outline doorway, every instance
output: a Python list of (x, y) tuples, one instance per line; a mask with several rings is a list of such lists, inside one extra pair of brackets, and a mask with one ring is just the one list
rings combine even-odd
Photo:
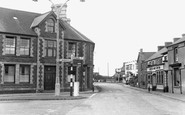
[(55, 85), (56, 73), (56, 67), (54, 66), (45, 66), (44, 71), (44, 90), (54, 90), (55, 89)]

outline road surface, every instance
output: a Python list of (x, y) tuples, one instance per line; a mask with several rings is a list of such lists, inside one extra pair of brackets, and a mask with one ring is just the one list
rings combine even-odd
[(53, 100), (43, 101), (8, 101), (0, 101), (0, 115), (185, 115), (185, 103), (158, 95), (154, 95), (150, 93), (140, 91), (132, 89), (129, 88), (119, 84), (113, 83), (97, 83), (95, 84), (102, 88), (102, 91), (99, 93), (91, 94), (90, 93), (88, 98), (84, 99), (76, 100), (59, 100), (51, 101)]

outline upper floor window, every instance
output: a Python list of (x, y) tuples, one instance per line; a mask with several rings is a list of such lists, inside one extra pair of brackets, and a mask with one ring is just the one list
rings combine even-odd
[(56, 57), (56, 41), (48, 40), (46, 40), (46, 46), (47, 44), (46, 49), (46, 56), (51, 57)]
[(28, 39), (21, 38), (20, 41), (20, 55), (29, 55), (30, 53), (30, 40)]
[(71, 56), (76, 56), (76, 43), (70, 42), (68, 45), (68, 56), (67, 54), (68, 57), (66, 58), (71, 58)]
[(54, 20), (50, 18), (50, 20), (49, 18), (46, 22), (46, 28), (47, 32), (49, 32), (53, 33), (55, 29), (55, 27), (54, 29), (55, 25)]
[(5, 54), (15, 54), (15, 37), (11, 36), (6, 36), (5, 41)]
[(178, 48), (176, 48), (178, 47), (174, 48), (174, 62), (178, 62)]

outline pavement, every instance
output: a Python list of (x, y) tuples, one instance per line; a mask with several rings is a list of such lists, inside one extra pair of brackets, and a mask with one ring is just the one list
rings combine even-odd
[(47, 93), (26, 93), (10, 94), (0, 94), (0, 101), (4, 101), (19, 100), (72, 100), (83, 99), (87, 98), (93, 94), (96, 93), (100, 92), (98, 91), (100, 90), (96, 87), (95, 86), (94, 93), (92, 90), (82, 91), (84, 92), (79, 92), (79, 96), (70, 96), (70, 92), (60, 92), (60, 95), (59, 96), (55, 96), (55, 95), (54, 91)]
[(185, 102), (185, 94), (181, 94), (173, 93), (165, 92), (165, 93), (161, 91), (152, 91), (148, 92), (148, 90), (146, 89), (135, 87), (128, 85), (123, 84), (124, 86), (129, 88), (141, 91), (148, 93), (152, 93), (150, 94), (162, 96), (168, 98), (179, 101), (184, 102)]

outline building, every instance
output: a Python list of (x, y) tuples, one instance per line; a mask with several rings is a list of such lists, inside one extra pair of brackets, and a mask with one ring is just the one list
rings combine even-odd
[(138, 69), (138, 87), (142, 88), (146, 88), (147, 84), (146, 81), (147, 83), (147, 64), (146, 60), (154, 54), (156, 52), (143, 52), (143, 49), (140, 49), (140, 51), (138, 55), (137, 61)]
[(167, 50), (166, 46), (170, 45), (171, 44), (173, 43), (171, 42), (165, 42), (165, 46), (158, 46), (158, 51), (155, 53), (150, 57), (146, 60), (147, 66), (147, 82), (145, 83), (150, 84), (151, 84), (152, 88), (153, 91), (158, 90), (160, 90), (166, 92), (168, 91), (168, 78), (167, 74), (168, 68), (168, 63), (166, 58)]
[[(126, 81), (127, 84), (132, 78), (133, 80), (132, 81), (135, 79), (138, 79), (136, 78), (138, 74), (138, 72), (137, 61), (135, 60), (132, 61), (124, 62), (123, 66), (125, 66), (122, 68), (126, 69), (124, 71), (124, 77)], [(137, 80), (136, 80), (134, 84), (135, 86), (137, 84)]]
[(185, 93), (185, 65), (184, 67), (185, 63), (185, 35), (183, 34), (182, 38), (174, 38), (174, 40), (173, 44), (167, 47), (168, 51), (168, 57), (169, 69), (168, 73), (169, 79), (169, 92), (174, 93), (178, 93), (180, 94)]
[[(59, 25), (59, 53), (55, 51), (57, 46), (56, 40), (57, 34), (56, 36), (57, 26), (56, 22), (57, 20), (55, 13), (52, 11), (42, 14), (23, 11), (4, 8), (0, 8), (0, 46), (2, 50), (0, 50), (0, 93), (11, 92), (32, 92), (48, 90), (55, 90), (56, 70), (56, 55), (59, 55), (59, 59), (71, 59), (72, 54), (77, 59), (73, 60), (72, 66), (74, 70), (72, 73), (74, 76), (74, 81), (80, 81), (80, 90), (85, 90), (92, 87), (93, 69), (93, 55), (95, 44), (89, 39), (78, 31), (65, 21), (60, 20)], [(60, 63), (59, 68), (59, 75), (61, 87), (60, 89), (63, 91), (70, 89), (70, 80), (68, 75), (71, 64), (68, 62), (64, 62), (64, 64)], [(62, 46), (63, 42), (65, 44)], [(64, 38), (64, 41), (61, 39)]]

